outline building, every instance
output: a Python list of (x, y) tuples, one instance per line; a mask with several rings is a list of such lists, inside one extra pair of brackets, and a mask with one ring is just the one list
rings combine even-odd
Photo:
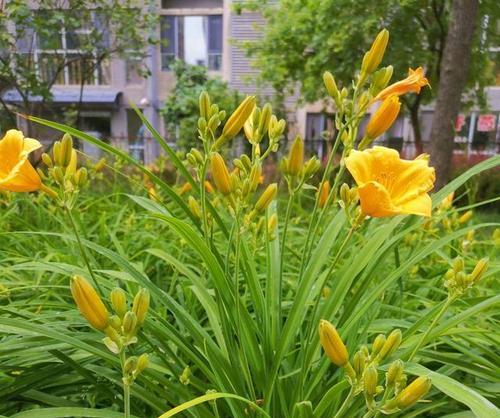
[[(82, 102), (81, 123), (82, 129), (127, 150), (137, 158), (148, 162), (153, 160), (160, 152), (158, 145), (149, 136), (129, 103), (133, 103), (142, 110), (155, 128), (164, 136), (169, 136), (159, 113), (162, 104), (176, 82), (169, 67), (176, 58), (183, 59), (188, 63), (207, 66), (211, 75), (223, 77), (233, 87), (245, 93), (255, 94), (256, 86), (246, 82), (257, 70), (252, 68), (250, 60), (241, 49), (229, 40), (255, 40), (260, 37), (259, 26), (266, 24), (261, 15), (254, 12), (235, 13), (231, 3), (238, 0), (145, 0), (143, 5), (159, 16), (158, 35), (164, 43), (149, 48), (147, 63), (152, 75), (146, 79), (138, 74), (134, 60), (115, 59), (96, 69), (92, 81), (80, 89), (79, 67), (67, 66), (52, 89), (54, 106)], [(488, 94), (491, 111), (483, 115), (478, 108), (460, 116), (457, 122), (457, 152), (480, 152), (488, 154), (497, 153), (500, 141), (500, 85), (489, 89)], [(300, 134), (305, 138), (308, 149), (321, 157), (326, 154), (327, 147), (321, 132), (331, 128), (331, 114), (326, 113), (324, 104), (319, 102), (298, 108), (296, 97), (290, 97), (287, 103), (289, 114), (290, 136)], [(413, 142), (411, 124), (407, 118), (400, 118), (383, 138), (390, 144), (394, 142), (411, 150)], [(46, 52), (35, 38), (34, 59), (40, 61), (40, 75), (51, 71)], [(421, 116), (424, 142), (428, 139), (432, 116), (432, 107), (423, 108)], [(61, 48), (66, 57), (78, 53), (72, 45), (63, 28), (60, 28)], [(21, 99), (15, 91), (8, 90), (1, 96), (6, 103), (14, 103)], [(87, 154), (98, 155), (98, 150), (86, 143), (84, 150)], [(272, 89), (262, 89), (258, 93), (265, 96), (272, 95)], [(40, 138), (49, 140), (40, 132)]]

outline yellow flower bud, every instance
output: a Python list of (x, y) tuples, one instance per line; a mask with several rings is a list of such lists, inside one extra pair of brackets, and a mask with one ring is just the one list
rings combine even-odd
[(51, 158), (47, 153), (43, 153), (41, 157), (45, 165), (50, 168), (53, 167), (53, 163)]
[(340, 102), (340, 93), (336, 84), (334, 76), (328, 71), (326, 71), (323, 75), (323, 81), (328, 93), (334, 100), (337, 105), (338, 106)]
[(431, 379), (428, 377), (418, 377), (397, 396), (395, 400), (398, 407), (402, 409), (410, 406), (414, 404), (424, 396), (425, 396), (430, 389), (432, 385)]
[(73, 143), (71, 135), (65, 133), (61, 141), (61, 162), (62, 160), (61, 166), (65, 167), (69, 165), (72, 157), (73, 149)]
[(386, 87), (390, 80), (392, 76), (393, 72), (393, 66), (389, 65), (389, 66), (383, 68), (373, 74), (372, 83), (373, 87), (375, 90), (375, 94)]
[(472, 218), (473, 212), (474, 211), (470, 210), (466, 212), (461, 216), (459, 217), (458, 222), (462, 224), (467, 222)]
[(472, 283), (477, 283), (484, 274), (488, 268), (489, 260), (487, 257), (480, 260), (479, 260), (474, 269), (470, 275), (469, 278)]
[(276, 213), (273, 213), (269, 219), (268, 224), (268, 234), (271, 235), (273, 234), (276, 229), (278, 221), (278, 218)]
[(326, 206), (328, 199), (330, 191), (330, 184), (328, 180), (326, 180), (322, 185), (319, 193), (319, 197), (318, 204), (320, 208), (324, 208)]
[(454, 259), (452, 264), (453, 268), (454, 271), (457, 272), (463, 271), (465, 266), (463, 258), (459, 257), (458, 257)]
[(372, 357), (375, 357), (381, 350), (386, 342), (386, 338), (385, 335), (381, 334), (379, 334), (375, 339), (372, 346)]
[(191, 211), (195, 217), (200, 218), (201, 218), (201, 210), (199, 205), (197, 201), (191, 196), (189, 196), (188, 201), (188, 205)]
[(399, 113), (401, 105), (398, 96), (390, 96), (382, 102), (382, 104), (375, 112), (369, 120), (366, 131), (366, 136), (372, 139), (374, 139), (380, 136), (390, 128), (396, 119)]
[(123, 317), (127, 311), (127, 307), (126, 294), (123, 289), (119, 288), (114, 288), (110, 294), (110, 298), (112, 306), (115, 311), (120, 318), (124, 318)]
[(258, 127), (259, 135), (263, 135), (268, 131), (270, 119), (272, 115), (272, 108), (270, 104), (266, 103), (263, 108), (260, 117), (260, 119)]
[(107, 162), (106, 158), (103, 157), (95, 164), (94, 168), (96, 172), (98, 172), (102, 171), (105, 167)]
[(143, 324), (149, 308), (150, 300), (150, 295), (148, 290), (143, 288), (136, 295), (134, 299), (132, 311), (134, 312), (137, 318), (137, 327), (139, 327)]
[(402, 339), (402, 335), (401, 330), (397, 329), (391, 332), (379, 353), (378, 354), (378, 359), (381, 360), (390, 355), (398, 349), (401, 343)]
[(319, 330), (320, 342), (327, 355), (334, 364), (340, 367), (343, 367), (347, 365), (349, 360), (349, 356), (346, 348), (342, 340), (335, 327), (329, 322), (325, 320), (320, 320)]
[(136, 356), (130, 356), (125, 362), (124, 366), (124, 370), (126, 374), (132, 374), (137, 365), (137, 362), (138, 360)]
[(255, 209), (256, 211), (260, 211), (266, 209), (275, 197), (277, 193), (277, 183), (272, 183), (266, 188), (260, 197), (257, 201), (255, 205)]
[(214, 181), (217, 188), (222, 194), (227, 195), (232, 192), (232, 187), (230, 178), (229, 173), (223, 158), (220, 154), (216, 152), (212, 154), (211, 161), (211, 166), (212, 176)]
[(101, 331), (107, 328), (109, 321), (109, 314), (104, 304), (99, 296), (87, 280), (80, 276), (74, 276), (71, 281), (71, 285), (70, 286), (72, 295), (81, 313), (93, 327)]
[(398, 359), (398, 360), (392, 362), (386, 374), (386, 380), (387, 386), (393, 386), (398, 381), (402, 378), (404, 367), (404, 365), (402, 361)]
[(303, 166), (304, 154), (304, 144), (302, 138), (299, 136), (297, 136), (292, 145), (288, 157), (287, 172), (293, 176), (297, 176), (301, 171)]
[(199, 106), (200, 116), (206, 120), (210, 119), (210, 108), (211, 106), (209, 94), (206, 91), (202, 91), (199, 97)]
[(116, 315), (112, 315), (109, 320), (109, 325), (115, 329), (116, 330), (122, 329), (121, 328), (122, 322), (120, 318)]
[(225, 139), (230, 139), (237, 135), (242, 128), (244, 124), (250, 116), (254, 109), (256, 102), (255, 96), (248, 96), (242, 101), (238, 107), (229, 118), (224, 126), (222, 134)]
[(252, 167), (249, 180), (250, 180), (250, 189), (251, 191), (255, 191), (260, 183), (260, 179), (262, 172), (262, 167), (260, 163), (257, 163)]
[(130, 311), (128, 311), (125, 315), (123, 319), (123, 330), (126, 335), (133, 334), (135, 331), (137, 324), (137, 317), (135, 313)]
[(135, 369), (134, 372), (134, 376), (137, 376), (149, 366), (149, 356), (145, 353), (141, 354), (137, 360), (137, 364)]
[(366, 363), (366, 356), (364, 352), (362, 351), (357, 351), (353, 357), (353, 367), (356, 373), (356, 376), (360, 377), (362, 376), (365, 369)]
[(205, 190), (209, 193), (213, 193), (214, 190), (212, 184), (207, 180), (206, 179), (204, 183), (205, 185)]
[(364, 373), (364, 391), (368, 396), (373, 397), (377, 392), (378, 373), (376, 368), (372, 365), (366, 369)]
[(379, 65), (383, 57), (388, 43), (389, 37), (389, 33), (386, 29), (382, 29), (377, 36), (374, 41), (369, 51), (364, 56), (361, 69), (362, 73), (369, 74), (373, 72)]

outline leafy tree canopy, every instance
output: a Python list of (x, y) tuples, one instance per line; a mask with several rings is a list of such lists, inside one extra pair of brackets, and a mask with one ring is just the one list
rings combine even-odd
[(172, 67), (173, 73), (175, 75), (176, 83), (174, 88), (168, 97), (161, 112), (164, 118), (166, 124), (167, 130), (172, 137), (176, 138), (176, 145), (181, 149), (187, 150), (198, 144), (197, 124), (199, 116), (199, 109), (198, 100), (200, 93), (204, 90), (208, 91), (213, 103), (217, 103), (220, 107), (220, 110), (225, 110), (228, 115), (234, 110), (242, 99), (242, 96), (236, 91), (230, 88), (227, 83), (223, 81), (219, 78), (209, 77), (207, 69), (201, 66), (195, 66), (184, 63), (183, 61), (177, 60)]

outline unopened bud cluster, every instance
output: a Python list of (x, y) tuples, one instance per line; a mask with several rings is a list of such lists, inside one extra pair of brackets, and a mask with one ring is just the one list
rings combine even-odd
[(43, 179), (51, 179), (57, 186), (58, 192), (47, 186), (45, 191), (52, 197), (58, 199), (61, 204), (67, 204), (71, 206), (74, 202), (75, 197), (78, 191), (88, 183), (88, 173), (86, 167), (77, 168), (77, 154), (73, 146), (72, 138), (69, 134), (65, 134), (61, 140), (54, 143), (52, 150), (52, 156), (47, 153), (42, 154), (42, 160), (48, 168), (47, 175), (39, 168), (38, 172)]
[(488, 268), (489, 259), (487, 258), (479, 259), (471, 273), (467, 273), (465, 269), (465, 264), (463, 258), (458, 257), (453, 260), (452, 267), (446, 271), (444, 276), (445, 284), (448, 290), (450, 297), (457, 297), (461, 295), (476, 284), (477, 284)]
[(353, 388), (354, 395), (363, 394), (367, 407), (371, 411), (379, 411), (385, 414), (391, 414), (413, 405), (426, 395), (431, 386), (431, 380), (426, 377), (419, 377), (407, 386), (407, 377), (404, 371), (404, 364), (399, 358), (390, 364), (385, 375), (385, 385), (380, 376), (379, 365), (397, 351), (402, 341), (402, 334), (399, 329), (393, 330), (389, 335), (379, 334), (375, 339), (370, 350), (367, 346), (363, 346), (353, 355), (351, 364), (349, 357), (349, 353), (341, 337), (335, 327), (329, 322), (321, 319), (319, 327), (320, 341), (325, 353), (336, 366), (344, 368), (347, 379)]
[(304, 152), (304, 140), (299, 136), (297, 136), (291, 146), (287, 157), (283, 158), (280, 163), (280, 168), (288, 182), (293, 187), (299, 188), (318, 171), (321, 165), (317, 157), (314, 156), (305, 161)]

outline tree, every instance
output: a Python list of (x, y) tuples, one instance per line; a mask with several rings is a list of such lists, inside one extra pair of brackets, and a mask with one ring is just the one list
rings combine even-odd
[[(244, 3), (246, 8), (262, 11), (266, 21), (263, 29), (263, 38), (256, 42), (245, 42), (241, 44), (255, 60), (255, 66), (260, 70), (259, 81), (269, 84), (278, 91), (290, 91), (291, 87), (299, 85), (302, 101), (311, 102), (327, 97), (322, 82), (322, 73), (327, 70), (331, 71), (340, 82), (347, 87), (354, 71), (360, 67), (360, 58), (369, 47), (376, 33), (384, 26), (390, 31), (391, 37), (383, 63), (395, 66), (393, 80), (406, 77), (409, 67), (423, 66), (433, 90), (426, 89), (419, 95), (408, 96), (402, 99), (411, 119), (417, 150), (422, 150), (422, 140), (419, 119), (419, 112), (422, 104), (430, 102), (439, 89), (440, 67), (447, 36), (450, 4), (449, 0), (383, 0), (371, 2), (354, 2), (350, 0), (323, 1), (311, 0), (282, 0), (277, 4), (262, 0), (255, 0)], [(488, 46), (498, 41), (494, 37), (495, 25), (498, 9), (492, 0), (481, 1), (479, 15), (496, 14), (490, 18), (491, 25), (485, 27), (482, 39), (476, 38), (471, 59), (471, 66), (467, 86), (474, 88), (475, 96), (482, 98), (483, 89), (493, 78), (491, 60), (488, 54)]]
[(471, 48), (475, 26), (478, 7), (478, 0), (453, 0), (449, 27), (440, 70), (440, 88), (438, 93), (435, 107), (431, 133), (431, 156), (433, 164), (437, 170), (436, 188), (440, 188), (448, 181), (451, 169), (451, 161), (453, 152), (455, 131), (454, 126), (460, 109), (462, 92), (466, 82), (471, 53)]
[(229, 88), (228, 84), (219, 78), (209, 77), (206, 67), (189, 65), (182, 61), (178, 60), (173, 65), (172, 69), (176, 80), (175, 87), (167, 98), (161, 112), (166, 123), (166, 127), (170, 136), (175, 137), (176, 146), (184, 150), (188, 150), (197, 144), (198, 138), (197, 132), (198, 128), (199, 108), (198, 101), (201, 91), (206, 90), (209, 94), (213, 103), (217, 103), (222, 111), (230, 112), (236, 108), (242, 98), (237, 91)]
[[(112, 57), (127, 57), (145, 76), (147, 69), (142, 62), (146, 56), (147, 44), (156, 41), (149, 36), (157, 18), (145, 9), (136, 7), (136, 2), (129, 0), (75, 0), (70, 2), (70, 8), (66, 0), (36, 0), (28, 2), (24, 0), (7, 0), (0, 16), (0, 107), (9, 114), (15, 111), (31, 114), (44, 110), (51, 110), (50, 104), (52, 100), (51, 88), (56, 84), (75, 84), (80, 86), (80, 103), (85, 85), (105, 82), (107, 65)], [(1, 100), (1, 95), (6, 90), (14, 90), (21, 98), (20, 103), (8, 104)], [(71, 123), (78, 125), (81, 106), (77, 106), (74, 119)], [(41, 99), (36, 103), (32, 100), (35, 96)]]

